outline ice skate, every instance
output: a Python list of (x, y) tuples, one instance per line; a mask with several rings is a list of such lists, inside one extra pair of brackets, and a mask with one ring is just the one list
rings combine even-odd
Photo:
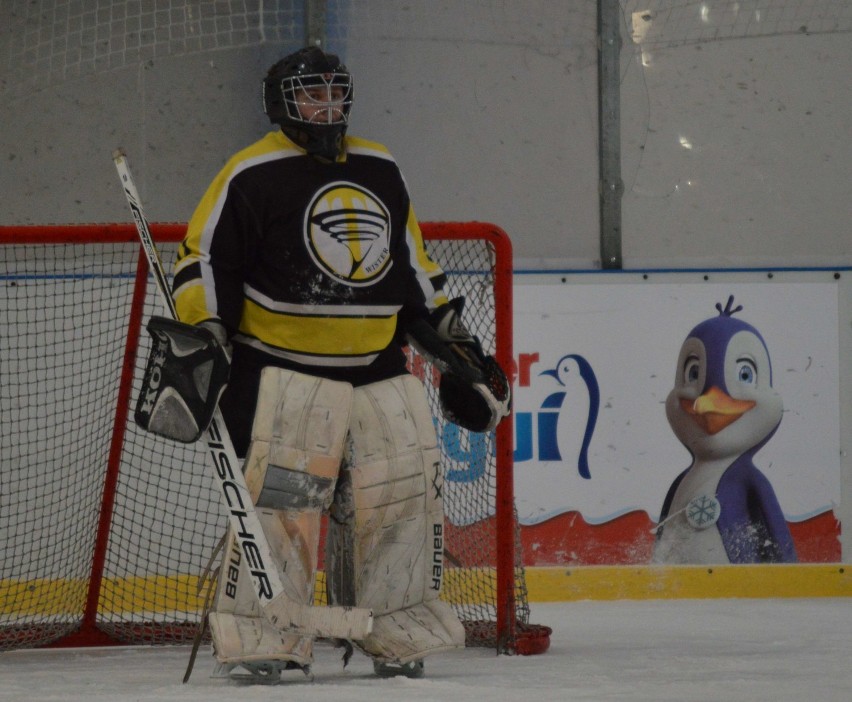
[[(309, 665), (301, 665), (293, 661), (274, 660), (272, 661), (247, 661), (240, 663), (220, 663), (216, 665), (213, 674), (214, 678), (225, 678), (240, 683), (273, 685), (290, 682), (313, 682), (313, 676)], [(281, 676), (286, 671), (291, 671), (288, 675)]]
[(421, 659), (400, 664), (396, 663), (375, 661), (373, 663), (374, 671), (376, 675), (383, 678), (400, 677), (406, 677), (414, 679), (423, 678), (425, 674), (424, 661)]

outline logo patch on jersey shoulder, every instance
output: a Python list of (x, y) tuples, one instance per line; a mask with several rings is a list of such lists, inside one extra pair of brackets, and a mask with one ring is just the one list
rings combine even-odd
[(369, 286), (381, 280), (391, 267), (390, 247), (390, 216), (388, 210), (378, 197), (365, 188), (349, 182), (341, 181), (330, 184), (316, 194), (307, 210), (304, 230), (305, 242), (312, 258), (318, 267), (337, 280), (351, 286)]

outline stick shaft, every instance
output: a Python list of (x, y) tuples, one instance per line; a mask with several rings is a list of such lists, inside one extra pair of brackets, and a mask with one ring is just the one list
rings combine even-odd
[[(283, 586), (274, 565), (269, 547), (256, 513), (234, 449), (220, 410), (217, 408), (210, 426), (204, 437), (208, 452), (215, 471), (224, 502), (229, 514), (229, 521), (242, 547), (255, 556), (250, 561), (252, 577), (261, 605), (283, 592)], [(142, 245), (161, 298), (173, 319), (179, 319), (169, 287), (161, 260), (151, 233), (149, 225), (141, 206), (137, 190), (124, 151), (116, 150), (113, 156)]]

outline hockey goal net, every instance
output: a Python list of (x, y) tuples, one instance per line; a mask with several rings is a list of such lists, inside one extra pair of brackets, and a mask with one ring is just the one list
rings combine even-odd
[[(151, 314), (163, 314), (132, 225), (0, 227), (0, 477), (0, 650), (25, 647), (184, 643), (193, 640), (204, 609), (198, 581), (228, 523), (203, 448), (158, 439), (141, 431), (129, 417), (149, 349), (144, 324)], [(490, 435), (472, 434), (439, 420), (437, 425), (444, 463), (446, 523), (444, 598), (453, 604), (466, 626), (468, 645), (492, 646), (503, 652), (538, 653), (548, 648), (549, 628), (531, 624), (512, 492), (512, 428), (506, 420)], [(467, 298), (467, 322), (505, 369), (511, 367), (511, 247), (503, 230), (486, 224), (423, 223), (430, 252), (448, 274), (448, 294)], [(152, 226), (167, 271), (186, 228), (182, 225)], [(437, 403), (434, 370), (412, 351), (409, 364)], [(325, 599), (322, 571), (317, 581), (317, 603)]]

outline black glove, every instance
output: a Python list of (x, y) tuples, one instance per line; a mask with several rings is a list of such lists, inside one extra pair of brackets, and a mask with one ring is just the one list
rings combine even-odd
[(481, 432), (491, 431), (505, 417), (509, 415), (511, 407), (511, 390), (507, 377), (493, 356), (485, 354), (478, 338), (470, 333), (461, 319), (464, 302), (463, 298), (457, 298), (433, 312), (427, 320), (418, 320), (408, 326), (408, 337), (413, 346), (440, 370), (439, 396), (442, 412), (448, 420), (472, 431)]
[(196, 326), (163, 317), (152, 317), (147, 326), (153, 342), (134, 415), (136, 423), (147, 431), (179, 441), (189, 443), (197, 441), (209, 426), (221, 395), (227, 384), (230, 366), (230, 356), (225, 329), (218, 320), (208, 320)]

